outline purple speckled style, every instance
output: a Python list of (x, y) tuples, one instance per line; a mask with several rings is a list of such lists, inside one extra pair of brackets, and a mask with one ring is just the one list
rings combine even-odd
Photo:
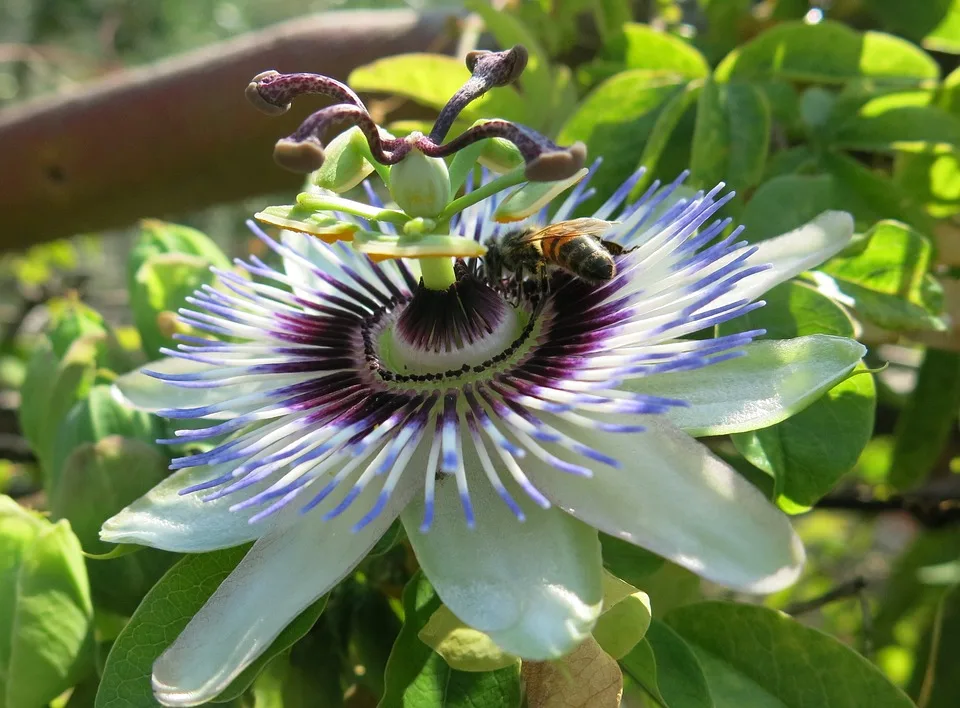
[[(423, 476), (426, 501), (423, 529), (432, 524), (435, 480), (442, 475), (455, 476), (467, 524), (474, 522), (464, 458), (481, 467), (486, 478), (519, 519), (524, 515), (501, 478), (504, 473), (539, 506), (550, 504), (523, 472), (522, 459), (529, 455), (548, 463), (558, 474), (591, 475), (584, 458), (618, 467), (619, 461), (578, 441), (576, 431), (590, 428), (635, 435), (644, 429), (636, 416), (662, 413), (685, 402), (622, 390), (622, 381), (648, 374), (696, 369), (735, 356), (760, 330), (699, 341), (681, 338), (760, 306), (731, 296), (740, 280), (763, 269), (745, 262), (756, 249), (736, 240), (740, 229), (717, 241), (730, 220), (707, 222), (732, 195), (718, 196), (722, 187), (681, 200), (674, 194), (684, 176), (661, 190), (654, 184), (638, 202), (625, 203), (640, 174), (627, 181), (593, 216), (615, 221), (605, 236), (628, 250), (617, 258), (617, 276), (597, 287), (560, 272), (552, 273), (547, 294), (510, 278), (490, 283), (480, 259), (457, 263), (458, 281), (445, 292), (425, 290), (410, 266), (398, 260), (375, 263), (343, 243), (330, 246), (303, 236), (275, 242), (250, 222), (250, 227), (285, 262), (285, 273), (254, 257), (240, 264), (254, 279), (218, 270), (218, 287), (205, 286), (189, 302), (197, 309), (181, 311), (184, 323), (229, 341), (183, 336), (174, 356), (214, 366), (196, 373), (150, 374), (180, 387), (236, 387), (236, 397), (219, 405), (159, 411), (174, 419), (205, 418), (229, 411), (234, 417), (203, 429), (178, 431), (171, 443), (211, 441), (211, 450), (174, 460), (173, 468), (210, 466), (212, 478), (182, 493), (207, 492), (209, 500), (236, 494), (235, 511), (248, 510), (254, 523), (295, 502), (305, 513), (344, 485), (351, 489), (327, 517), (341, 515), (373, 478), (386, 478), (378, 499), (354, 528), (362, 528), (380, 513), (403, 474)], [(384, 336), (429, 356), (448, 351), (446, 362), (488, 338), (511, 314), (517, 326), (488, 359), (437, 370), (396, 367), (383, 349)], [(451, 231), (483, 242), (524, 225), (549, 223), (545, 211), (519, 224), (497, 225), (491, 216), (504, 195), (496, 195), (466, 210), (455, 221)], [(588, 177), (573, 189), (552, 220), (566, 220), (591, 194)], [(370, 189), (371, 203), (381, 205)]]

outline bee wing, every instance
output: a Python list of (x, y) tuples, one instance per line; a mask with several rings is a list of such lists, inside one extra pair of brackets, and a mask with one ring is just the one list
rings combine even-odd
[(520, 240), (526, 243), (573, 235), (586, 235), (599, 238), (617, 222), (613, 222), (590, 218), (580, 218), (552, 224), (531, 233)]

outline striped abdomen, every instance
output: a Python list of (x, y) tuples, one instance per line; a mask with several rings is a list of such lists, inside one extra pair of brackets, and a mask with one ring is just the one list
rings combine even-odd
[(616, 275), (616, 265), (613, 256), (599, 239), (593, 236), (580, 233), (569, 233), (542, 240), (541, 246), (545, 260), (563, 268), (585, 281), (592, 283), (597, 283), (611, 280)]

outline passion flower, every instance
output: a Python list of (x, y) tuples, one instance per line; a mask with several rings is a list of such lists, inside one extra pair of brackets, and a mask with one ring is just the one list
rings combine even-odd
[[(592, 215), (612, 223), (602, 239), (619, 245), (614, 278), (595, 285), (553, 268), (546, 282), (486, 267), (482, 254), (511, 230), (568, 220), (590, 194), (589, 178), (577, 173), (505, 194), (503, 177), (470, 185), (469, 170), (459, 170), (450, 191), (466, 188), (433, 218), (416, 218), (383, 205), (368, 182), (366, 205), (323, 192), (307, 195), (272, 221), (299, 229), (275, 241), (250, 222), (250, 227), (283, 261), (277, 269), (254, 257), (242, 263), (246, 276), (218, 268), (218, 283), (197, 292), (180, 316), (194, 334), (178, 336), (179, 348), (116, 383), (118, 396), (167, 418), (195, 420), (168, 443), (207, 443), (208, 450), (173, 460), (173, 475), (103, 525), (103, 540), (199, 553), (255, 541), (252, 549), (154, 666), (154, 692), (165, 705), (196, 705), (215, 697), (264, 650), (292, 619), (351, 572), (398, 517), (420, 564), (443, 601), (459, 619), (486, 633), (506, 651), (536, 661), (568, 653), (591, 632), (602, 605), (600, 530), (648, 549), (721, 585), (748, 592), (772, 592), (796, 580), (804, 553), (788, 519), (744, 478), (692, 437), (754, 430), (785, 419), (851, 373), (865, 350), (854, 341), (819, 335), (784, 341), (754, 341), (763, 331), (704, 338), (689, 337), (759, 307), (763, 292), (832, 256), (850, 240), (853, 221), (844, 213), (828, 212), (793, 232), (750, 246), (714, 216), (730, 196), (721, 187), (681, 198), (678, 182), (629, 203), (637, 174)], [(549, 148), (550, 160), (568, 164), (569, 153)], [(548, 218), (552, 197), (575, 184)], [(527, 180), (544, 173), (525, 159)]]

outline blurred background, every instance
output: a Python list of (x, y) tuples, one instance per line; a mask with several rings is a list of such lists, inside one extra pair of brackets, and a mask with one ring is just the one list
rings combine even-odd
[[(956, 426), (960, 392), (959, 288), (960, 138), (960, 2), (949, 0), (649, 0), (642, 2), (507, 0), (494, 5), (539, 42), (562, 88), (555, 115), (520, 114), (554, 137), (585, 140), (593, 151), (616, 153), (608, 177), (652, 162), (653, 174), (669, 179), (693, 163), (695, 179), (726, 178), (742, 195), (730, 212), (764, 237), (797, 225), (827, 207), (853, 210), (860, 234), (878, 234), (877, 223), (896, 219), (898, 251), (874, 238), (880, 254), (871, 266), (833, 268), (858, 336), (870, 346), (877, 388), (836, 394), (835, 420), (852, 424), (853, 450), (796, 450), (796, 466), (837, 455), (822, 492), (797, 493), (783, 503), (816, 509), (797, 518), (813, 563), (800, 586), (768, 601), (841, 638), (877, 662), (891, 679), (920, 699), (931, 656), (946, 670), (960, 662), (960, 602), (942, 600), (960, 577), (960, 441)], [(475, 46), (492, 48), (517, 32), (454, 1), (232, 0), (0, 0), (0, 489), (27, 505), (46, 507), (35, 457), (17, 415), (29, 361), (48, 326), (80, 300), (101, 314), (127, 348), (136, 349), (140, 338), (129, 307), (128, 260), (137, 240), (156, 218), (204, 231), (231, 259), (257, 249), (242, 222), (266, 204), (288, 203), (301, 181), (272, 164), (271, 143), (290, 131), (310, 106), (298, 106), (282, 119), (262, 117), (242, 100), (244, 83), (261, 70), (320, 71), (341, 79), (383, 57), (410, 52), (460, 53)], [(728, 57), (770, 31), (828, 21), (840, 23), (852, 33), (883, 32), (895, 42), (852, 56), (850, 76), (831, 75), (832, 64), (768, 80)], [(750, 100), (725, 95), (728, 124), (750, 126), (750, 107), (762, 103), (764, 146), (760, 164), (707, 164), (722, 148), (697, 155), (698, 107), (705, 112), (697, 61), (751, 81)], [(360, 77), (374, 115), (402, 131), (436, 108), (413, 87), (395, 97), (374, 71)], [(673, 43), (650, 51), (647, 35), (618, 31), (629, 20), (697, 50), (676, 60)], [(763, 462), (726, 440), (713, 445), (753, 478), (763, 478)], [(953, 679), (921, 701), (926, 706), (960, 705), (960, 683)], [(661, 608), (677, 598), (677, 585), (666, 583)], [(798, 295), (792, 292), (777, 306), (792, 311)]]

